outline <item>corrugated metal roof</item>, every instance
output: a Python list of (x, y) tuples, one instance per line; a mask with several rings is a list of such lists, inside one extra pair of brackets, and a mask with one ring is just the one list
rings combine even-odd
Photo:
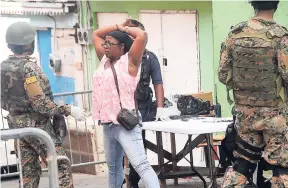
[(0, 14), (5, 15), (52, 15), (50, 16), (58, 15), (62, 15), (68, 13), (69, 13), (69, 6), (75, 6), (75, 4), (69, 3), (50, 3), (30, 2), (2, 2), (4, 1), (0, 2)]

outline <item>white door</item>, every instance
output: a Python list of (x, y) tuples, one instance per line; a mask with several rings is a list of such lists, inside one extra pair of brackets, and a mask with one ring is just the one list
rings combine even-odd
[(162, 71), (164, 84), (165, 96), (169, 96), (172, 90), (179, 94), (189, 94), (199, 92), (199, 78), (200, 80), (197, 41), (197, 34), (196, 29), (197, 25), (196, 18), (196, 13), (191, 11), (186, 12), (164, 11), (141, 11), (140, 16), (141, 23), (142, 21), (148, 34), (148, 40), (147, 49), (151, 50), (158, 56)]
[[(197, 41), (197, 34), (196, 30), (197, 24), (196, 19), (197, 21), (196, 13), (192, 11), (185, 12), (177, 11), (141, 11), (140, 16), (141, 23), (143, 23), (148, 34), (148, 38), (147, 49), (153, 52), (157, 55), (161, 66), (164, 85), (165, 96), (168, 97), (172, 91), (179, 94), (190, 94), (199, 92), (199, 86), (200, 80)], [(194, 162), (196, 166), (206, 166), (203, 157), (203, 150), (200, 148), (193, 150)], [(176, 134), (176, 151), (179, 152), (186, 143), (187, 137), (180, 134)], [(166, 133), (163, 133), (163, 148), (168, 151), (171, 151), (170, 134)], [(148, 150), (147, 153), (150, 164), (157, 164), (157, 155)], [(150, 131), (146, 131), (146, 138), (153, 143), (156, 143), (156, 134)], [(180, 165), (189, 166), (189, 162), (182, 160), (177, 164)], [(189, 159), (189, 155), (185, 156)]]
[(128, 18), (128, 14), (126, 13), (97, 13), (97, 17), (98, 23), (99, 28), (106, 26), (112, 25), (115, 24), (121, 24)]

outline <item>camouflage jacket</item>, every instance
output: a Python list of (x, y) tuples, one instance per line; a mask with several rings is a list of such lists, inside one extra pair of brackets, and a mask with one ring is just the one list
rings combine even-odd
[[(41, 69), (34, 60), (34, 63), (30, 57), (26, 57), (18, 58), (14, 56), (10, 56), (9, 58), (1, 63), (1, 105), (2, 109), (9, 111), (9, 117), (17, 122), (16, 119), (21, 119), (24, 121), (20, 124), (27, 124), (27, 126), (35, 126), (33, 125), (28, 125), (36, 121), (40, 121), (44, 119), (49, 120), (55, 115), (61, 115), (59, 114), (70, 115), (71, 109), (68, 105), (59, 106), (53, 102), (53, 97), (49, 81)], [(22, 125), (16, 125), (17, 123), (13, 126), (22, 127)]]
[(259, 107), (274, 107), (278, 106), (286, 101), (286, 92), (284, 86), (288, 81), (288, 53), (288, 33), (287, 29), (279, 25), (275, 22), (271, 20), (265, 20), (255, 17), (247, 21), (241, 23), (232, 28), (226, 40), (221, 44), (220, 60), (218, 72), (219, 81), (227, 86), (228, 90), (232, 88), (236, 105), (243, 105)]

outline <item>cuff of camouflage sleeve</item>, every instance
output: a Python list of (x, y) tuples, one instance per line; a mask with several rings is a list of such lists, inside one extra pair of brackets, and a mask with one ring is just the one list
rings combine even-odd
[(70, 115), (71, 113), (71, 106), (69, 105), (63, 105), (65, 106), (61, 106), (60, 109), (60, 113), (66, 116)]

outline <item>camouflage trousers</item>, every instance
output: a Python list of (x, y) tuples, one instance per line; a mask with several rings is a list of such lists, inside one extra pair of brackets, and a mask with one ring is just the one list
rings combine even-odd
[[(23, 180), (23, 184), (24, 188), (38, 188), (40, 179), (41, 172), (41, 168), (39, 156), (45, 164), (47, 156), (47, 149), (45, 144), (41, 141), (32, 136), (20, 139), (20, 147), (21, 161)], [(17, 128), (33, 127), (41, 129), (45, 131), (49, 134), (56, 145), (56, 150), (57, 156), (62, 156), (66, 155), (64, 149), (61, 144), (62, 142), (58, 135), (56, 135), (54, 128), (51, 123), (50, 118), (36, 114), (35, 117), (30, 114), (16, 115), (9, 115), (7, 119), (8, 123), (10, 129)], [(59, 182), (60, 188), (73, 188), (72, 174), (71, 169), (71, 165), (69, 161), (65, 160), (58, 160), (58, 166)], [(17, 147), (14, 148), (18, 154)], [(16, 146), (16, 141), (14, 145)]]
[[(261, 148), (265, 146), (263, 154), (264, 158), (270, 165), (281, 166), (288, 169), (288, 144), (287, 121), (287, 117), (286, 110), (282, 110), (270, 108), (256, 108), (241, 106), (235, 106), (236, 118), (235, 126), (237, 133), (241, 138), (245, 142), (255, 147)], [(228, 168), (225, 174), (223, 183), (222, 188), (243, 188), (247, 180), (245, 176), (233, 170), (233, 168)], [(288, 175), (281, 175), (278, 177), (272, 177), (272, 188), (283, 188), (288, 187)], [(259, 162), (252, 160), (234, 150), (234, 156), (237, 158), (243, 158), (253, 163)], [(247, 153), (254, 154), (250, 150), (243, 148)]]
[[(34, 138), (25, 139), (20, 139), (20, 147), (21, 161), (23, 181), (23, 188), (38, 188), (40, 180), (41, 172), (41, 166), (39, 156), (46, 165), (47, 165), (46, 159), (47, 155), (46, 150), (46, 146), (36, 139)], [(65, 160), (58, 160), (59, 187), (62, 188), (73, 188), (73, 183), (72, 179), (71, 166), (69, 161)], [(66, 155), (64, 149), (61, 145), (57, 145), (56, 150), (57, 156), (62, 156)], [(16, 140), (15, 145), (16, 147)], [(17, 146), (16, 150), (17, 152)]]

